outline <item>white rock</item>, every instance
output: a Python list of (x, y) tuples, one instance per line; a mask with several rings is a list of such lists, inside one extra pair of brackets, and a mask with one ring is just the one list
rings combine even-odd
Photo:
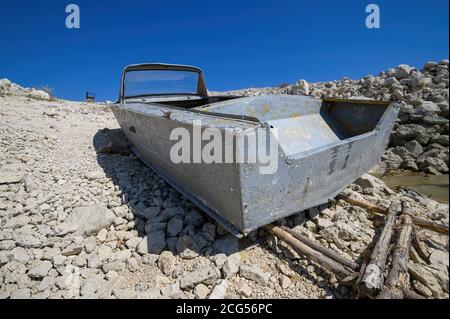
[(52, 260), (53, 265), (56, 267), (63, 265), (66, 259), (66, 257), (62, 255), (57, 255), (51, 258)]
[(102, 243), (106, 241), (106, 237), (108, 232), (104, 227), (103, 229), (101, 229), (98, 233), (96, 238), (101, 242), (102, 242)]
[(88, 206), (80, 206), (75, 208), (64, 223), (64, 227), (71, 229), (76, 228), (75, 233), (77, 235), (81, 235), (86, 237), (92, 235), (96, 235), (102, 229), (110, 226), (113, 222), (116, 217), (114, 213), (108, 209), (97, 205), (92, 205)]
[(211, 284), (215, 282), (220, 276), (220, 272), (215, 268), (208, 266), (189, 273), (183, 276), (180, 281), (180, 286), (182, 289), (187, 288), (191, 288), (195, 286), (200, 283)]
[(159, 288), (151, 288), (143, 292), (139, 292), (137, 295), (137, 299), (157, 299), (161, 297), (161, 292)]
[(284, 275), (283, 275), (279, 278), (279, 282), (282, 289), (286, 289), (290, 287), (291, 283), (291, 282), (290, 278)]
[(21, 247), (16, 247), (11, 251), (10, 255), (11, 255), (10, 259), (19, 262), (23, 264), (27, 264), (30, 259), (30, 257), (26, 249), (25, 249)]
[(127, 289), (116, 288), (112, 290), (116, 298), (121, 299), (136, 299), (137, 295), (138, 294), (134, 291)]
[(449, 266), (449, 253), (445, 251), (437, 250), (435, 250), (430, 254), (429, 259), (430, 263), (432, 264), (441, 265), (448, 268)]
[(51, 99), (50, 95), (47, 93), (41, 90), (32, 89), (28, 94), (29, 97), (36, 99), (43, 100), (47, 100), (47, 101)]
[(398, 80), (408, 78), (409, 74), (411, 73), (412, 69), (409, 65), (403, 64), (399, 64), (395, 70), (395, 73), (394, 75)]
[(241, 282), (237, 285), (236, 290), (236, 292), (240, 295), (244, 296), (244, 297), (248, 298), (252, 296), (252, 290), (246, 283), (242, 282)]
[(49, 270), (53, 267), (52, 263), (49, 261), (41, 261), (35, 266), (29, 270), (28, 275), (33, 279), (41, 279), (48, 275)]
[(171, 277), (176, 265), (176, 260), (171, 251), (163, 251), (160, 255), (160, 256), (158, 260), (158, 266), (163, 273), (168, 276)]
[(9, 184), (18, 183), (22, 181), (24, 177), (24, 174), (19, 172), (1, 172), (0, 170), (0, 184)]
[(333, 222), (331, 220), (324, 218), (320, 218), (320, 217), (316, 219), (317, 226), (322, 229), (333, 226)]
[(260, 269), (258, 265), (254, 264), (251, 266), (241, 266), (240, 269), (239, 274), (243, 277), (249, 280), (251, 280), (255, 282), (264, 286), (266, 286), (269, 282), (270, 274), (264, 272)]
[(229, 287), (229, 283), (228, 280), (224, 279), (225, 280), (221, 280), (220, 284), (216, 285), (212, 291), (209, 297), (209, 299), (224, 299), (228, 288)]
[(30, 219), (31, 218), (25, 215), (19, 215), (8, 220), (4, 226), (2, 227), (5, 228), (9, 228), (13, 229), (20, 228), (30, 223)]
[(30, 299), (31, 297), (31, 290), (27, 288), (23, 288), (15, 291), (11, 294), (10, 299)]
[(194, 293), (196, 297), (196, 298), (201, 299), (206, 299), (210, 292), (210, 290), (206, 285), (202, 284), (198, 284), (194, 289)]
[(226, 279), (232, 278), (233, 276), (239, 272), (239, 268), (240, 258), (239, 252), (228, 257), (224, 264), (223, 263), (222, 271)]

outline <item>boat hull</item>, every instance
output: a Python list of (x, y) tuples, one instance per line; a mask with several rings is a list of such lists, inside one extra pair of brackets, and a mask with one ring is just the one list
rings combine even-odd
[[(201, 208), (235, 236), (242, 236), (264, 225), (329, 201), (378, 162), (389, 140), (390, 133), (398, 113), (398, 107), (394, 105), (319, 100), (304, 97), (288, 96), (272, 96), (270, 97), (244, 98), (192, 110), (188, 110), (157, 104), (122, 103), (113, 105), (112, 110), (129, 141), (133, 152), (172, 186)], [(169, 138), (173, 130), (181, 127), (193, 135), (195, 126), (192, 121), (202, 121), (202, 130), (213, 127), (220, 129), (233, 128), (233, 155), (247, 153), (245, 143), (236, 143), (257, 129), (264, 129), (271, 135), (277, 129), (278, 147), (277, 170), (272, 174), (261, 174), (262, 163), (174, 163), (169, 155), (176, 141)], [(259, 110), (258, 105), (264, 108), (268, 105), (273, 109), (279, 105), (284, 111), (273, 114)], [(331, 115), (338, 119), (339, 125), (335, 123)], [(244, 117), (238, 119), (239, 114)]]

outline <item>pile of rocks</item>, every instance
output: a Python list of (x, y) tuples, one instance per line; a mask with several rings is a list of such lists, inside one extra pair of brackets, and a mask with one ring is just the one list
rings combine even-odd
[(0, 79), (0, 96), (23, 96), (39, 100), (44, 100), (48, 101), (51, 100), (51, 96), (46, 92), (42, 90), (38, 90), (33, 88), (24, 88), (14, 83), (7, 79)]
[(433, 62), (427, 62), (421, 70), (402, 64), (395, 68), (382, 72), (377, 77), (369, 75), (359, 80), (351, 80), (347, 78), (335, 81), (312, 83), (301, 80), (292, 85), (285, 85), (278, 87), (258, 89), (254, 88), (224, 92), (210, 92), (214, 94), (225, 95), (229, 94), (236, 95), (295, 94), (308, 95), (320, 98), (328, 97), (343, 98), (359, 98), (401, 102), (401, 108), (398, 120), (391, 137), (390, 146), (382, 157), (381, 172), (399, 169), (425, 172), (431, 174), (443, 174), (448, 173), (449, 157), (449, 99), (448, 95), (449, 81), (448, 60), (444, 60), (439, 63)]
[[(262, 231), (252, 233), (245, 241), (236, 239), (132, 155), (126, 152), (117, 153), (106, 151), (112, 140), (120, 145), (123, 136), (109, 109), (103, 105), (56, 101), (39, 101), (20, 95), (0, 97), (0, 223), (0, 298), (352, 298), (352, 291), (339, 284), (334, 276), (316, 264), (298, 255), (290, 248)], [(281, 222), (345, 256), (359, 262), (365, 250), (378, 234), (379, 221), (364, 210), (339, 201), (291, 216)], [(436, 298), (448, 298), (448, 242), (446, 237), (424, 231), (422, 241), (425, 253), (412, 253), (410, 268), (415, 289), (423, 295)], [(349, 187), (350, 195), (387, 206), (393, 198), (409, 201), (418, 215), (448, 224), (448, 206), (420, 196), (394, 192), (368, 174)]]

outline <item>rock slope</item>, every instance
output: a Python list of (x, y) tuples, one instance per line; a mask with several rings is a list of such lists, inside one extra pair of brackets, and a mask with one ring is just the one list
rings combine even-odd
[[(126, 142), (107, 106), (57, 100), (49, 101), (33, 98), (24, 94), (6, 94), (0, 93), (0, 298), (353, 298), (352, 290), (338, 283), (334, 275), (296, 254), (293, 250), (262, 231), (252, 233), (247, 239), (238, 241), (144, 165), (126, 149)], [(291, 216), (280, 222), (301, 232), (310, 238), (358, 262), (379, 233), (380, 221), (362, 209), (338, 201)], [(448, 238), (421, 230), (420, 238), (424, 251), (421, 255), (411, 249), (411, 283), (418, 293), (430, 298), (448, 298)], [(415, 214), (443, 223), (449, 223), (448, 206), (407, 191), (393, 192), (372, 176), (366, 175), (348, 187), (346, 192), (377, 204), (388, 205), (392, 199), (403, 199), (411, 203)], [(120, 149), (119, 155), (111, 149)]]

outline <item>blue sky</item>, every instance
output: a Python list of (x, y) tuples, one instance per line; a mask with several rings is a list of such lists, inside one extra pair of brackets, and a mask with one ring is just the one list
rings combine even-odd
[[(323, 0), (263, 1), (213, 1), (190, 0), (174, 1), (131, 0), (125, 1), (89, 0), (54, 1), (46, 0), (33, 1), (0, 0), (0, 78), (5, 77), (24, 86), (37, 86), (50, 85), (59, 97), (76, 100), (83, 100), (85, 91), (96, 92), (98, 100), (116, 99), (122, 67), (128, 64), (144, 62), (164, 62), (196, 65), (204, 69), (208, 90), (224, 90), (251, 87), (271, 86), (283, 83), (292, 83), (300, 79), (311, 81), (335, 80), (342, 77), (359, 78), (404, 63), (420, 67), (427, 61), (448, 58), (448, 0), (355, 0), (337, 1)], [(367, 29), (365, 25), (365, 7), (370, 3), (378, 4), (381, 11), (381, 29)], [(70, 3), (78, 3), (81, 13), (81, 29), (67, 29), (65, 7)]]

